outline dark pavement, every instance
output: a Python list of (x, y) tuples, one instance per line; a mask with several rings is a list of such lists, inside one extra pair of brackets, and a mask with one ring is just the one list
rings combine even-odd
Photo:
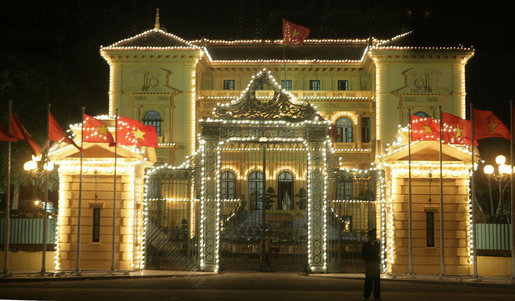
[[(292, 300), (296, 301), (311, 300), (361, 300), (363, 280), (311, 276), (307, 278), (304, 274), (286, 273), (229, 272), (217, 275), (184, 276), (153, 278), (127, 279), (75, 280), (0, 281), (0, 299), (63, 300), (223, 300)], [(383, 280), (382, 284), (382, 300), (414, 300), (418, 301), (429, 300), (515, 300), (515, 286), (477, 286), (468, 284), (446, 283), (441, 284), (418, 282)]]

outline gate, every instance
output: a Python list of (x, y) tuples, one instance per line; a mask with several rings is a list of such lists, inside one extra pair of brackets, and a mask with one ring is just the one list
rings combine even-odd
[(146, 269), (187, 270), (198, 270), (198, 200), (193, 197), (193, 170), (187, 169), (158, 168), (146, 175), (145, 216), (145, 236)]
[(245, 143), (229, 142), (224, 145), (221, 152), (220, 190), (221, 206), (220, 239), (220, 267), (225, 270), (298, 271), (305, 270), (307, 265), (307, 215), (306, 174), (307, 170), (305, 145), (301, 143), (271, 143), (257, 142)]
[[(367, 232), (372, 229), (376, 228), (377, 223), (376, 214), (376, 210), (377, 172), (348, 171), (338, 170), (331, 175), (329, 189), (330, 192), (328, 204), (328, 272), (363, 273), (365, 268), (361, 255), (361, 250), (364, 242), (368, 239)], [(380, 228), (376, 231), (380, 234)]]

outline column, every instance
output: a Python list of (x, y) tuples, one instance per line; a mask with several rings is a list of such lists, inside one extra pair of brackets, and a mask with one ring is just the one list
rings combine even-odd
[(218, 225), (219, 219), (219, 203), (217, 195), (217, 160), (218, 162), (217, 151), (218, 141), (215, 139), (209, 139), (203, 143), (202, 156), (203, 160), (202, 169), (202, 192), (200, 204), (200, 212), (201, 216), (200, 225), (200, 269), (203, 271), (218, 271), (219, 255), (218, 256), (219, 234), (219, 229)]
[(308, 159), (308, 247), (308, 261), (310, 272), (326, 272), (326, 249), (327, 225), (325, 192), (326, 170), (326, 159), (324, 142), (317, 141), (310, 143)]

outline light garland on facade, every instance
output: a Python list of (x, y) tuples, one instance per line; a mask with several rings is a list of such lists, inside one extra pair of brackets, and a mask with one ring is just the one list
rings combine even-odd
[[(108, 50), (196, 50), (200, 49), (200, 47), (192, 44), (188, 41), (184, 40), (177, 36), (164, 31), (160, 29), (156, 29), (154, 28), (129, 38), (124, 39), (113, 44), (105, 47), (101, 47), (101, 52)], [(187, 45), (185, 46), (169, 46), (165, 47), (145, 46), (118, 46), (121, 44), (132, 41), (151, 33), (159, 33), (168, 37), (177, 40)]]
[[(353, 102), (355, 101), (362, 102), (372, 102), (374, 98), (368, 97), (344, 96), (295, 96), (296, 99), (306, 101), (329, 101), (333, 100)], [(234, 101), (238, 100), (239, 96), (199, 96), (197, 100), (206, 101)], [(256, 99), (263, 100), (270, 100), (274, 98), (270, 96), (256, 96)], [(289, 92), (295, 95), (296, 91), (294, 90), (289, 90)]]
[(331, 120), (332, 124), (336, 124), (337, 120), (342, 117), (347, 117), (352, 120), (354, 126), (357, 126), (358, 122), (358, 114), (354, 113), (356, 112), (350, 112), (347, 111), (343, 112), (339, 112), (335, 114), (331, 117)]

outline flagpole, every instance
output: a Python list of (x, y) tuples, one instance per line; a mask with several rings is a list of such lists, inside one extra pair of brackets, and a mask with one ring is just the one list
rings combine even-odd
[[(512, 270), (512, 274), (511, 276), (512, 282), (515, 278), (515, 221), (514, 223), (515, 217), (515, 185), (514, 180), (513, 169), (510, 174), (510, 183), (511, 215), (510, 222), (511, 234), (511, 252)], [(510, 144), (510, 155), (511, 163), (512, 167), (515, 166), (514, 155), (515, 152), (514, 145), (515, 136), (514, 131), (513, 104), (513, 100), (510, 100)]]
[(46, 271), (46, 263), (47, 231), (47, 221), (48, 215), (47, 211), (48, 195), (48, 191), (49, 173), (48, 168), (49, 164), (49, 160), (48, 156), (49, 152), (49, 129), (50, 120), (49, 118), (51, 110), (51, 104), (48, 104), (48, 109), (47, 120), (48, 118), (47, 127), (47, 143), (46, 147), (47, 151), (46, 158), (46, 166), (44, 166), (45, 172), (45, 190), (44, 203), (43, 232), (42, 255), (42, 259), (41, 274), (44, 274)]
[[(5, 206), (5, 218), (4, 223), (5, 221), (4, 248), (4, 267), (3, 272), (5, 276), (9, 276), (8, 268), (9, 260), (9, 246), (10, 224), (10, 196), (11, 174), (11, 150), (12, 148), (11, 141), (8, 141), (8, 153), (7, 184), (6, 193), (7, 191)], [(9, 100), (8, 107), (9, 121), (11, 118), (12, 104), (12, 100)], [(9, 122), (9, 133), (11, 133), (11, 122)]]
[(112, 273), (115, 269), (115, 243), (116, 221), (116, 198), (117, 186), (116, 188), (117, 182), (117, 131), (118, 125), (117, 127), (118, 117), (118, 108), (116, 109), (115, 122), (115, 145), (114, 168), (114, 177), (113, 200), (113, 216), (112, 221), (113, 225), (112, 228), (112, 243), (111, 266), (111, 271)]
[(474, 164), (475, 160), (474, 147), (474, 141), (475, 137), (474, 136), (475, 132), (474, 125), (474, 112), (473, 105), (471, 102), (470, 107), (471, 133), (471, 164), (472, 168), (471, 173), (471, 200), (472, 206), (471, 210), (472, 210), (471, 216), (472, 238), (470, 244), (471, 250), (473, 253), (473, 263), (474, 267), (473, 274), (474, 277), (478, 277), (477, 261), (476, 246), (476, 236), (475, 213), (475, 177)]
[(81, 120), (82, 118), (81, 127), (81, 141), (80, 162), (80, 166), (79, 193), (78, 216), (77, 240), (76, 268), (75, 270), (77, 274), (80, 274), (80, 244), (81, 222), (82, 192), (82, 188), (83, 160), (84, 144), (83, 146), (84, 138), (84, 122), (85, 108), (83, 105), (82, 109), (82, 113)]
[(443, 194), (443, 166), (442, 141), (442, 109), (439, 105), (440, 121), (440, 135), (439, 144), (440, 152), (439, 156), (440, 166), (440, 245), (441, 267), (441, 276), (445, 276), (445, 253), (444, 246), (445, 248), (444, 239), (444, 217)]
[(408, 161), (409, 191), (409, 197), (408, 228), (408, 232), (409, 236), (408, 240), (409, 256), (409, 275), (413, 275), (413, 265), (412, 242), (412, 199), (411, 166), (411, 135), (412, 131), (411, 124), (411, 112), (408, 108), (409, 127), (408, 144)]

